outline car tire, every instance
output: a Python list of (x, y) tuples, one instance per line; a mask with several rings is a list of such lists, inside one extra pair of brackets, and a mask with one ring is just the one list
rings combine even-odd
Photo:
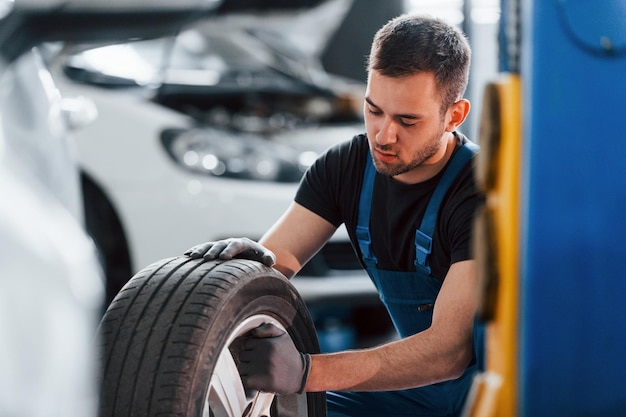
[(299, 350), (310, 353), (319, 353), (319, 346), (314, 326), (306, 306), (291, 283), (279, 272), (255, 261), (239, 259), (224, 261), (193, 260), (188, 257), (177, 257), (159, 261), (138, 272), (122, 289), (109, 306), (98, 327), (98, 335), (101, 345), (100, 417), (145, 416), (224, 416), (326, 416), (326, 393), (312, 393), (277, 396), (273, 394), (244, 389), (236, 367), (237, 347), (248, 332), (261, 324), (270, 322), (286, 330)]

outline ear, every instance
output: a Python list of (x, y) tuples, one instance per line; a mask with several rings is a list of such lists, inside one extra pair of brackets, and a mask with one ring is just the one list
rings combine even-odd
[(451, 132), (455, 130), (464, 122), (468, 115), (471, 107), (470, 102), (466, 99), (461, 99), (451, 105), (447, 112), (446, 117), (446, 131)]

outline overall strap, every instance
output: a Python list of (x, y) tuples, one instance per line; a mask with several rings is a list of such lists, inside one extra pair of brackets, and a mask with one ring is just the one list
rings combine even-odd
[(374, 185), (375, 171), (371, 158), (366, 157), (366, 164), (364, 172), (363, 183), (361, 189), (358, 212), (356, 231), (356, 238), (359, 245), (363, 260), (367, 267), (375, 267), (377, 264), (377, 259), (373, 252), (371, 236), (369, 226), (372, 198)]
[(416, 270), (425, 272), (430, 275), (431, 269), (427, 259), (432, 250), (432, 246), (434, 230), (440, 205), (451, 184), (452, 184), (462, 169), (477, 153), (479, 149), (478, 145), (468, 141), (459, 148), (453, 156), (446, 168), (443, 175), (430, 199), (420, 226), (416, 231), (415, 238), (416, 259), (414, 260)]

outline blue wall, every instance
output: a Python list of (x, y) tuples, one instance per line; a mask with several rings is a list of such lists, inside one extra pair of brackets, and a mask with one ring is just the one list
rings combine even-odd
[[(523, 26), (522, 65), (524, 138), (522, 208), (521, 280), (520, 391), (521, 415), (531, 417), (626, 416), (626, 134), (623, 125), (626, 120), (626, 0), (535, 0), (523, 3)], [(610, 53), (601, 48), (610, 44), (614, 48)]]

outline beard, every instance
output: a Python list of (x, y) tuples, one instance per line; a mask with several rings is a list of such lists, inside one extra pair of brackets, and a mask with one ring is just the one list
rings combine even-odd
[[(371, 148), (370, 152), (374, 167), (381, 174), (392, 177), (403, 174), (421, 166), (428, 160), (434, 156), (442, 147), (442, 141), (441, 139), (445, 131), (442, 127), (438, 134), (434, 135), (427, 141), (423, 147), (413, 153), (410, 161), (405, 163), (405, 162), (400, 161), (393, 163), (385, 163), (376, 158), (375, 154)], [(375, 146), (375, 148), (383, 151), (392, 151), (393, 147), (389, 145)]]

